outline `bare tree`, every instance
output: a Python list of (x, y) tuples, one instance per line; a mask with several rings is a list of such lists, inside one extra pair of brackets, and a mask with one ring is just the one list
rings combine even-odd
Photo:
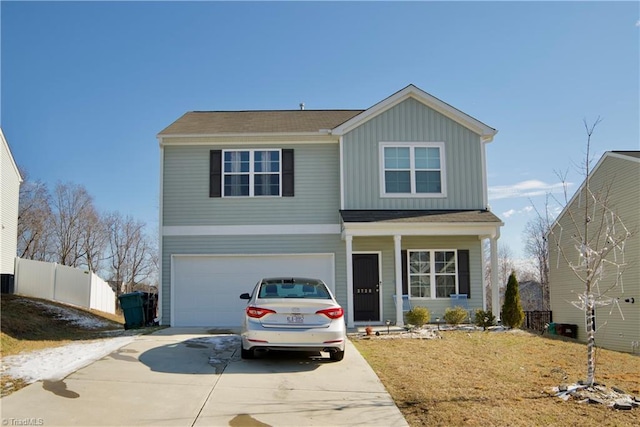
[[(632, 235), (610, 205), (608, 198), (611, 182), (594, 191), (591, 185), (591, 161), (590, 156), (591, 140), (595, 127), (602, 121), (598, 118), (591, 126), (584, 122), (587, 138), (586, 157), (584, 163), (585, 182), (577, 195), (577, 200), (570, 206), (565, 189), (566, 213), (569, 223), (563, 227), (559, 224), (551, 230), (552, 244), (573, 273), (584, 286), (582, 292), (577, 295), (578, 300), (571, 303), (584, 312), (587, 338), (587, 373), (586, 386), (592, 386), (595, 379), (595, 336), (596, 332), (595, 307), (617, 304), (617, 299), (608, 297), (607, 293), (621, 285), (621, 276), (625, 266), (624, 251), (625, 241)], [(562, 245), (564, 240), (569, 239), (577, 251), (577, 262), (575, 257), (565, 251)], [(613, 270), (613, 274), (606, 274), (609, 269)]]
[(81, 218), (81, 234), (80, 238), (83, 257), (83, 261), (89, 270), (98, 271), (101, 269), (101, 263), (104, 258), (104, 254), (109, 238), (108, 230), (105, 223), (98, 212), (91, 206)]
[(50, 239), (50, 223), (51, 219), (50, 196), (49, 192), (45, 184), (38, 181), (34, 182), (29, 180), (28, 172), (21, 170), (21, 174), (23, 178), (23, 182), (20, 187), (19, 200), (18, 229), (18, 237), (17, 256), (21, 258), (43, 261), (49, 260), (51, 256)]
[(144, 233), (145, 224), (130, 217), (124, 217), (118, 212), (108, 215), (106, 222), (109, 232), (110, 269), (112, 280), (118, 284), (118, 294), (122, 290), (120, 286), (124, 283), (124, 292), (130, 292), (133, 286), (149, 277), (153, 270), (152, 246), (148, 238)]
[(85, 228), (96, 211), (94, 207), (92, 198), (84, 187), (80, 185), (58, 183), (55, 188), (52, 203), (53, 212), (52, 231), (54, 243), (56, 250), (57, 261), (61, 264), (76, 267), (81, 266), (86, 256), (86, 248), (83, 242)]
[(534, 260), (535, 265), (537, 272), (537, 277), (541, 285), (543, 296), (543, 310), (549, 309), (549, 248), (547, 242), (547, 236), (551, 228), (552, 220), (549, 211), (549, 197), (548, 195), (545, 204), (544, 216), (536, 209), (537, 216), (529, 221), (525, 226), (523, 233), (524, 241), (524, 252)]

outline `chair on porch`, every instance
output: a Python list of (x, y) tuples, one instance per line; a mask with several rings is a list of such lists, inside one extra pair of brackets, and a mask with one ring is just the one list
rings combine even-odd
[[(409, 295), (401, 295), (401, 299), (402, 309), (403, 315), (412, 309), (411, 300), (410, 302)], [(399, 305), (397, 295), (394, 294), (393, 296), (396, 303), (396, 307), (400, 306)]]
[(469, 321), (472, 322), (472, 317), (470, 307), (469, 308), (468, 295), (466, 294), (450, 294), (451, 307), (454, 308), (458, 306), (462, 308), (467, 311), (469, 317)]

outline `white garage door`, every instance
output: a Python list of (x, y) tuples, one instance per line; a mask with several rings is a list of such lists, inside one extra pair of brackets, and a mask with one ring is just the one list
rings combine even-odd
[(334, 254), (304, 254), (302, 255), (260, 255), (232, 256), (208, 255), (204, 256), (182, 255), (174, 255), (172, 265), (172, 326), (193, 326), (236, 327), (240, 325), (246, 301), (238, 299), (240, 294), (246, 292), (250, 293), (257, 282), (264, 277), (306, 277), (322, 279), (334, 292)]

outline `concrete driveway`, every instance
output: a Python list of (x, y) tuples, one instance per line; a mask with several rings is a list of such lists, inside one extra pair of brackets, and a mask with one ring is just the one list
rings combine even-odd
[(303, 426), (320, 425), (407, 426), (406, 422), (375, 374), (352, 344), (348, 343), (344, 361), (332, 362), (324, 354), (274, 353), (249, 361), (239, 359), (239, 336), (201, 329), (168, 328), (149, 335), (139, 336), (130, 344), (59, 381), (40, 381), (1, 399), (3, 426), (22, 425), (64, 426), (84, 425), (223, 426)]

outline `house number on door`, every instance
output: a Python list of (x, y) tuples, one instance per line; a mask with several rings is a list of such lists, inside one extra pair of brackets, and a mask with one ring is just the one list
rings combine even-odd
[(373, 291), (372, 289), (362, 288), (357, 288), (356, 291), (357, 294), (367, 294), (373, 293)]

